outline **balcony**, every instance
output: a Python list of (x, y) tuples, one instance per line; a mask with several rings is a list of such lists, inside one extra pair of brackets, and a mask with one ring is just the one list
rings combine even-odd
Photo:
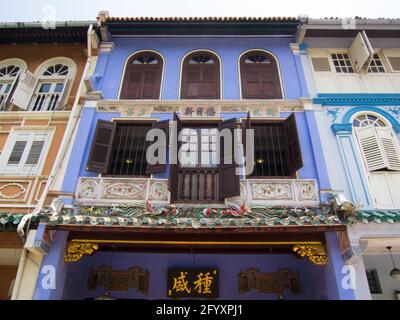
[[(170, 201), (170, 195), (168, 189), (168, 180), (164, 179), (128, 178), (114, 178), (110, 177), (98, 178), (80, 177), (78, 183), (75, 196), (78, 203), (83, 204), (107, 205), (118, 204), (128, 204), (134, 202), (144, 202), (148, 200), (156, 204), (168, 204)], [(249, 179), (240, 181), (241, 189), (241, 196), (227, 200), (229, 201), (244, 202), (248, 205), (259, 205), (275, 207), (314, 207), (319, 205), (319, 200), (317, 184), (316, 180), (308, 179)], [(207, 181), (206, 175), (197, 175), (204, 177), (197, 180), (193, 179), (193, 186), (200, 186), (196, 195), (203, 205), (214, 201), (215, 194), (217, 190), (213, 186), (212, 172), (208, 172), (210, 177)], [(181, 200), (185, 200), (184, 189), (181, 194)]]

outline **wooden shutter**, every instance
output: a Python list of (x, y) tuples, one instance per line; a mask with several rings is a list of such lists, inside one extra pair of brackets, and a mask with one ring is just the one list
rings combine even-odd
[(388, 59), (392, 68), (392, 70), (396, 72), (400, 72), (400, 57), (388, 57)]
[(198, 99), (201, 95), (201, 65), (184, 65), (184, 68), (182, 72), (181, 97), (183, 99)]
[(89, 159), (87, 165), (87, 170), (99, 173), (107, 173), (107, 170), (113, 143), (116, 128), (116, 124), (110, 121), (98, 120), (96, 128), (93, 142), (91, 148)]
[(378, 137), (374, 126), (365, 126), (365, 127), (355, 128), (355, 130), (358, 141), (363, 159), (368, 171), (373, 171), (382, 169), (386, 168), (386, 163), (383, 148)]
[(331, 72), (331, 69), (328, 57), (312, 57), (311, 59), (314, 71), (317, 72)]
[[(166, 146), (168, 146), (169, 138), (169, 120), (163, 120), (165, 121), (160, 121), (153, 124), (152, 128), (155, 129), (160, 129), (164, 131), (166, 136)], [(160, 164), (158, 163), (153, 165), (147, 164), (147, 167), (146, 172), (150, 174), (158, 173), (162, 173), (165, 172), (166, 168), (166, 164)], [(166, 147), (166, 153), (168, 149)]]
[[(241, 70), (241, 77), (242, 97), (245, 99), (282, 99), (282, 92), (280, 83), (279, 72), (276, 60), (274, 57), (264, 52), (253, 51), (248, 53), (241, 58), (240, 68)], [(265, 57), (269, 63), (244, 63), (252, 55), (259, 55)]]
[(145, 71), (143, 75), (143, 81), (141, 93), (141, 99), (158, 99), (159, 97), (159, 85), (160, 81), (158, 72), (159, 68), (155, 65), (145, 65)]
[[(220, 81), (219, 60), (216, 56), (209, 53), (202, 53), (196, 52), (196, 53), (187, 57), (183, 64), (181, 90), (181, 99), (220, 99)], [(206, 55), (212, 57), (214, 63), (212, 64), (205, 63), (189, 64), (189, 62), (193, 57), (199, 55)]]
[(64, 80), (63, 85), (63, 90), (61, 94), (60, 95), (59, 100), (56, 106), (56, 110), (62, 110), (65, 105), (67, 104), (68, 100), (67, 94), (68, 92), (68, 85), (70, 80), (71, 70), (69, 70)]
[(284, 121), (283, 125), (285, 138), (286, 148), (287, 151), (286, 154), (287, 161), (289, 174), (292, 175), (303, 166), (303, 162), (301, 154), (301, 150), (300, 145), (295, 117), (295, 113), (293, 113)]
[[(179, 180), (178, 163), (173, 164), (174, 163), (170, 163), (169, 166), (169, 179), (168, 188), (171, 194), (171, 200), (176, 200), (178, 197)], [(173, 117), (173, 121), (175, 121), (177, 125), (176, 128), (176, 132), (172, 132), (172, 139), (171, 143), (170, 148), (172, 148), (171, 152), (175, 152), (177, 161), (178, 162), (178, 159), (177, 154), (178, 156), (179, 145), (173, 146), (174, 143), (178, 143), (173, 139), (178, 136), (182, 128), (182, 125), (180, 120), (176, 112), (174, 112)]]
[(250, 112), (248, 112), (247, 115), (247, 119), (242, 121), (242, 137), (243, 153), (245, 157), (246, 155), (246, 148), (247, 144), (246, 137), (246, 131), (249, 129), (251, 129), (251, 121)]
[[(135, 55), (128, 61), (125, 73), (120, 99), (158, 99), (160, 95), (161, 81), (163, 65), (163, 61), (161, 57), (154, 53), (142, 53)], [(141, 55), (145, 60), (150, 56), (154, 56), (158, 63), (154, 64), (145, 63), (141, 64), (133, 64), (132, 62), (140, 57)]]
[(35, 90), (38, 80), (31, 72), (27, 71), (26, 71), (24, 75), (22, 76), (21, 80), (17, 86), (14, 93), (12, 98), (11, 99), (11, 103), (15, 105), (24, 110), (27, 110), (33, 94)]
[(33, 141), (27, 158), (25, 165), (34, 165), (38, 164), (42, 150), (44, 145), (44, 141)]
[(356, 71), (359, 72), (363, 67), (370, 59), (373, 55), (373, 51), (370, 43), (364, 31), (359, 32), (353, 41), (349, 49), (350, 57)]
[(220, 199), (237, 196), (241, 195), (240, 194), (240, 177), (236, 173), (236, 168), (237, 166), (234, 158), (236, 145), (234, 143), (234, 130), (236, 127), (236, 118), (231, 118), (233, 119), (226, 120), (219, 124), (218, 128), (220, 132), (225, 129), (231, 130), (232, 144), (232, 155), (224, 155), (224, 143), (223, 139), (219, 139), (220, 162), (219, 169), (219, 195)]
[(202, 67), (202, 75), (201, 73), (202, 89), (201, 98), (204, 99), (218, 99), (220, 98), (219, 75), (219, 69), (217, 64), (216, 63), (211, 65), (203, 64)]
[(396, 137), (394, 137), (390, 128), (386, 127), (374, 127), (380, 140), (386, 164), (388, 170), (400, 171), (400, 156), (398, 147), (395, 141)]
[(27, 141), (16, 141), (14, 145), (8, 160), (7, 164), (18, 165), (20, 162), (23, 154), (25, 150), (26, 144), (27, 146)]
[(21, 77), (21, 74), (22, 70), (20, 69), (17, 74), (13, 81), (10, 89), (3, 103), (4, 108), (6, 108), (9, 103), (10, 103), (11, 99), (12, 98), (14, 94), (18, 83)]

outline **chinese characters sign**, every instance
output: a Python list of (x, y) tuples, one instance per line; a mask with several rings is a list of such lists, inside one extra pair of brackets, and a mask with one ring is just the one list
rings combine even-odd
[(218, 297), (219, 288), (218, 287), (218, 269), (169, 269), (168, 272), (167, 293), (167, 297), (174, 298), (214, 298)]

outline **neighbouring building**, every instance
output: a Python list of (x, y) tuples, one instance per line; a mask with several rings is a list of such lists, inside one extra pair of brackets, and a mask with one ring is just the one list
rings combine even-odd
[[(10, 299), (14, 287), (14, 299), (31, 299), (33, 294), (42, 254), (32, 251), (35, 229), (26, 243), (16, 233), (17, 225), (22, 221), (26, 222), (25, 231), (37, 228), (35, 219), (37, 207), (48, 206), (54, 197), (58, 197), (61, 186), (54, 178), (59, 169), (65, 148), (68, 144), (68, 136), (66, 132), (72, 130), (71, 113), (82, 105), (81, 94), (85, 88), (83, 79), (84, 73), (88, 71), (88, 31), (91, 38), (95, 38), (88, 22), (57, 22), (52, 29), (44, 29), (40, 23), (1, 23), (0, 29), (0, 207), (0, 299)], [(17, 276), (18, 263), (19, 271)]]
[[(43, 255), (33, 299), (154, 299), (177, 298), (254, 299), (354, 299), (354, 291), (342, 285), (344, 263), (337, 234), (346, 228), (338, 216), (341, 210), (331, 199), (333, 194), (319, 136), (319, 112), (315, 111), (308, 92), (302, 65), (302, 47), (294, 42), (302, 22), (294, 18), (114, 18), (101, 11), (98, 20), (100, 43), (97, 64), (89, 83), (93, 90), (86, 96), (68, 156), (63, 164), (59, 193), (37, 216), (42, 219), (34, 235), (51, 248)], [(169, 163), (148, 164), (146, 160), (147, 132), (156, 128), (163, 130), (169, 138), (163, 143)], [(219, 153), (218, 134), (224, 129), (233, 134), (226, 139), (235, 141), (234, 148), (241, 158), (249, 152), (255, 157), (255, 169), (248, 174), (235, 162), (229, 164), (232, 154)], [(179, 132), (182, 147), (195, 153), (198, 162), (172, 161), (178, 153), (173, 142)], [(252, 129), (254, 133), (254, 149), (248, 147), (236, 128)], [(52, 239), (49, 245), (45, 234)]]
[[(312, 106), (317, 120), (318, 134), (322, 142), (321, 160), (325, 163), (331, 188), (337, 191), (338, 201), (349, 204), (348, 200), (354, 204), (353, 213), (347, 217), (348, 227), (347, 232), (341, 235), (342, 250), (346, 263), (354, 267), (356, 278), (355, 295), (357, 299), (399, 299), (400, 286), (399, 273), (393, 264), (400, 264), (400, 153), (399, 149), (400, 115), (400, 20), (392, 19), (309, 19), (300, 27), (296, 40), (299, 45), (302, 63), (309, 91), (312, 98)], [(389, 250), (390, 246), (393, 254), (393, 263)]]

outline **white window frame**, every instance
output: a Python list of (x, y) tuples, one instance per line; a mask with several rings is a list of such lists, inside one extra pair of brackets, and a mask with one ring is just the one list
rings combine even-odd
[[(10, 58), (12, 59), (7, 59), (0, 62), (0, 69), (6, 67), (13, 65), (19, 68), (19, 70), (16, 76), (14, 77), (0, 78), (0, 84), (4, 86), (10, 85), (10, 89), (7, 93), (3, 92), (2, 94), (4, 95), (3, 105), (0, 105), (0, 111), (6, 111), (11, 98), (14, 92), (13, 91), (18, 84), (17, 82), (21, 79), (21, 75), (26, 71), (27, 67), (26, 63), (23, 60), (15, 58)], [(1, 90), (4, 91), (4, 89)]]
[[(356, 145), (355, 149), (358, 154), (359, 160), (359, 164), (366, 180), (370, 195), (374, 203), (374, 208), (379, 209), (395, 209), (396, 206), (390, 207), (384, 206), (378, 202), (377, 197), (374, 192), (373, 179), (373, 175), (399, 175), (400, 173), (399, 171), (392, 171), (388, 170), (378, 171), (369, 171), (366, 164), (360, 145), (359, 140), (356, 134), (355, 129), (358, 127), (353, 127), (353, 131), (352, 136), (353, 140)], [(394, 139), (394, 143), (399, 151), (400, 149), (400, 142), (398, 138), (396, 133), (394, 132), (391, 124), (388, 120), (377, 113), (372, 111), (368, 111), (364, 112), (359, 112), (353, 115), (350, 120), (352, 125), (355, 118), (356, 118), (362, 115), (371, 115), (375, 116), (386, 124), (386, 128), (390, 128), (392, 134)], [(393, 198), (392, 194), (389, 195)]]
[(393, 68), (389, 60), (389, 58), (393, 57), (394, 58), (400, 58), (400, 50), (396, 50), (384, 49), (381, 53), (381, 58), (382, 56), (385, 63), (387, 66), (387, 73), (390, 70), (391, 73), (398, 74), (400, 73), (400, 70), (396, 71)]
[[(32, 176), (39, 175), (42, 171), (50, 147), (53, 139), (55, 129), (52, 127), (46, 128), (40, 127), (27, 129), (22, 127), (12, 128), (3, 149), (0, 158), (0, 176)], [(8, 164), (8, 161), (13, 150), (15, 144), (22, 136), (27, 136), (27, 143), (26, 145), (20, 161), (18, 164)], [(32, 145), (33, 141), (45, 141), (37, 164), (33, 165), (25, 165), (29, 153)]]

